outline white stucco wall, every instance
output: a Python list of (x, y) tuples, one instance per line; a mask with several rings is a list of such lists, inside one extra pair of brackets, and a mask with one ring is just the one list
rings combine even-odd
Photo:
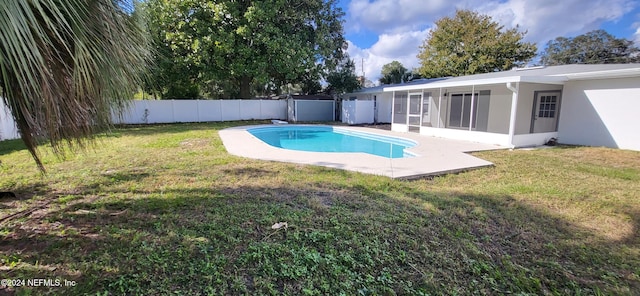
[(427, 127), (421, 127), (420, 134), (428, 136), (467, 141), (509, 147), (508, 135), (502, 134), (483, 132), (472, 131), (455, 129), (439, 128)]
[(582, 145), (597, 146), (636, 150), (640, 150), (640, 77), (612, 79), (577, 81), (566, 82), (563, 94), (558, 134), (559, 143)]
[(489, 112), (487, 126), (487, 132), (494, 133), (507, 134), (509, 130), (509, 126), (511, 105), (512, 92), (506, 88), (506, 85), (502, 84), (500, 85), (494, 85), (486, 86), (481, 90), (490, 90), (490, 95)]

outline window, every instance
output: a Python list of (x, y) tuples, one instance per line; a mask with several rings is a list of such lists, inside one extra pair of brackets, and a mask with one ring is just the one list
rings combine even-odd
[(407, 122), (407, 110), (408, 112), (407, 100), (408, 94), (405, 92), (396, 92), (393, 99), (394, 104), (393, 119), (393, 123), (406, 124)]
[(422, 116), (422, 125), (425, 126), (429, 126), (431, 125), (430, 112), (430, 102), (431, 98), (430, 97), (430, 93), (425, 93), (425, 96), (423, 97)]
[[(471, 113), (476, 114), (477, 110), (477, 99), (473, 101), (473, 106), (472, 106), (472, 93), (467, 93), (465, 94), (452, 94), (450, 100), (449, 123), (449, 127), (460, 128), (469, 128), (469, 122), (471, 118)], [(472, 128), (475, 128), (476, 124), (475, 120), (474, 120), (472, 124)], [(473, 95), (473, 96), (478, 97), (477, 93)], [(475, 115), (474, 119), (476, 119)]]
[(412, 115), (419, 115), (420, 113), (420, 105), (422, 97), (421, 94), (411, 94), (409, 97), (409, 114)]
[(538, 116), (540, 118), (555, 118), (556, 109), (557, 103), (557, 95), (544, 95), (540, 97)]

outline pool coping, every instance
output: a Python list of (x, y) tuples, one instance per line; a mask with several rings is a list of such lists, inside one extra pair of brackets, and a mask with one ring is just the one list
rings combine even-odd
[(508, 147), (426, 136), (412, 133), (401, 133), (363, 127), (301, 124), (291, 124), (286, 126), (326, 126), (385, 136), (399, 138), (414, 141), (417, 145), (405, 150), (417, 156), (406, 158), (387, 158), (364, 153), (309, 152), (284, 149), (272, 146), (262, 141), (246, 131), (251, 128), (277, 126), (268, 124), (232, 127), (220, 130), (219, 135), (227, 151), (233, 155), (263, 160), (286, 162), (320, 166), (403, 179), (411, 179), (460, 172), (494, 165), (490, 162), (473, 156), (469, 152), (503, 149)]

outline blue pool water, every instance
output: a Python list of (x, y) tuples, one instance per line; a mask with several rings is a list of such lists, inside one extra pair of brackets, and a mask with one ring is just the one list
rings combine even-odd
[(286, 149), (295, 150), (317, 152), (361, 152), (389, 158), (395, 158), (412, 157), (412, 154), (403, 150), (417, 145), (413, 141), (367, 133), (359, 132), (326, 126), (268, 126), (248, 129), (249, 133), (266, 143), (272, 146)]

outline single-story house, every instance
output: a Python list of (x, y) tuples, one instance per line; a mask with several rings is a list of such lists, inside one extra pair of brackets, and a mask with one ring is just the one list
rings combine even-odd
[[(602, 146), (625, 149), (640, 150), (640, 64), (598, 64), (594, 65), (569, 65), (523, 68), (506, 71), (464, 76), (421, 80), (403, 84), (378, 87), (369, 91), (363, 90), (368, 96), (392, 98), (392, 130), (400, 132), (415, 132), (423, 135), (465, 140), (511, 147), (523, 147), (541, 145), (555, 137), (558, 143), (579, 145)], [(345, 95), (359, 98), (358, 93)]]

